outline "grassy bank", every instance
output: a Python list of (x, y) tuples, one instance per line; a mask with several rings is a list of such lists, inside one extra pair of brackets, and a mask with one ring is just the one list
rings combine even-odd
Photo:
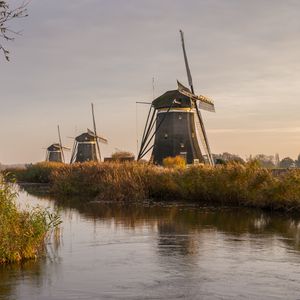
[(51, 193), (59, 195), (84, 195), (88, 197), (95, 197), (100, 200), (136, 201), (151, 198), (157, 200), (184, 200), (202, 203), (259, 207), (271, 209), (300, 210), (300, 170), (292, 170), (279, 175), (273, 175), (272, 171), (260, 167), (253, 163), (244, 165), (238, 164), (221, 165), (214, 168), (207, 166), (196, 166), (188, 168), (163, 168), (145, 164), (133, 163), (88, 163), (68, 165), (60, 164), (42, 163), (28, 167), (27, 170), (14, 171), (19, 180), (32, 182), (51, 183)]
[(43, 252), (44, 248), (44, 242), (50, 230), (58, 225), (59, 221), (58, 217), (54, 214), (50, 214), (48, 211), (40, 209), (35, 209), (31, 211), (20, 211), (15, 203), (16, 193), (11, 185), (4, 181), (3, 177), (0, 173), (0, 264), (23, 261), (23, 260), (35, 258)]

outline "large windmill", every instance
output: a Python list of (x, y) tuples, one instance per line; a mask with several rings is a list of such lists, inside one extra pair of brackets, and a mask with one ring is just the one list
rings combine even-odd
[[(178, 88), (167, 92), (152, 101), (148, 114), (144, 130), (141, 144), (137, 160), (141, 159), (152, 150), (151, 158), (155, 164), (162, 164), (164, 158), (169, 157), (174, 157), (179, 155), (185, 158), (186, 162), (190, 164), (197, 162), (203, 162), (207, 161), (210, 165), (215, 165), (212, 156), (200, 109), (211, 111), (215, 111), (213, 101), (204, 96), (195, 96), (191, 73), (189, 67), (185, 48), (183, 32), (180, 29), (180, 33), (184, 58), (190, 89), (186, 87), (177, 81)], [(202, 143), (203, 149), (206, 154), (207, 160), (205, 160), (202, 154), (199, 141)]]
[(71, 159), (71, 163), (79, 162), (94, 161), (101, 161), (101, 154), (100, 147), (99, 143), (107, 143), (107, 140), (105, 138), (98, 136), (96, 128), (96, 124), (94, 112), (94, 108), (93, 103), (91, 104), (92, 110), (93, 127), (94, 131), (87, 129), (87, 132), (85, 132), (75, 138)]
[(58, 132), (59, 143), (54, 143), (47, 148), (46, 151), (46, 161), (53, 162), (65, 162), (64, 151), (65, 150), (71, 150), (68, 148), (63, 146), (60, 132), (60, 128), (59, 125), (57, 126)]

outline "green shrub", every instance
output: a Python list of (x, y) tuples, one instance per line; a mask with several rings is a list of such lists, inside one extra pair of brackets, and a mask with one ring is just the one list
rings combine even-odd
[(14, 201), (17, 195), (12, 186), (6, 182), (0, 173), (0, 264), (14, 262), (18, 262), (22, 260), (36, 258), (44, 250), (44, 242), (50, 230), (56, 227), (60, 222), (59, 218), (56, 213), (52, 214), (48, 211), (37, 208), (30, 211), (20, 211), (17, 207)]

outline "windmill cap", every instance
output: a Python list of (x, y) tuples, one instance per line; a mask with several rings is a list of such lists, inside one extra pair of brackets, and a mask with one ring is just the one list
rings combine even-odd
[(95, 141), (96, 138), (94, 133), (89, 131), (90, 132), (87, 132), (83, 133), (75, 138), (76, 141), (79, 142), (94, 141)]
[(46, 149), (49, 151), (57, 151), (61, 149), (60, 145), (57, 143), (55, 143), (51, 145)]
[(154, 100), (153, 99), (152, 106), (156, 109), (173, 107), (176, 108), (180, 107), (181, 108), (191, 108), (192, 106), (191, 98), (183, 94), (178, 90), (171, 90), (166, 92), (165, 93)]

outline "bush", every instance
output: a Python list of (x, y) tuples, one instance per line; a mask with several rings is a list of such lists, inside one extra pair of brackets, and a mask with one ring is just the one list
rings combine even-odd
[(23, 261), (22, 260), (35, 258), (44, 250), (44, 241), (49, 231), (60, 223), (58, 216), (50, 213), (46, 210), (39, 209), (37, 208), (29, 212), (27, 211), (19, 211), (14, 201), (17, 195), (10, 184), (6, 183), (2, 175), (0, 175), (0, 264)]
[(111, 159), (117, 161), (115, 160), (130, 159), (134, 159), (134, 154), (130, 152), (124, 151), (118, 151), (114, 153), (113, 153), (111, 157), (111, 158), (113, 158)]
[(181, 156), (177, 156), (173, 157), (167, 157), (163, 159), (163, 166), (169, 168), (184, 168), (186, 166), (186, 162), (184, 158)]

